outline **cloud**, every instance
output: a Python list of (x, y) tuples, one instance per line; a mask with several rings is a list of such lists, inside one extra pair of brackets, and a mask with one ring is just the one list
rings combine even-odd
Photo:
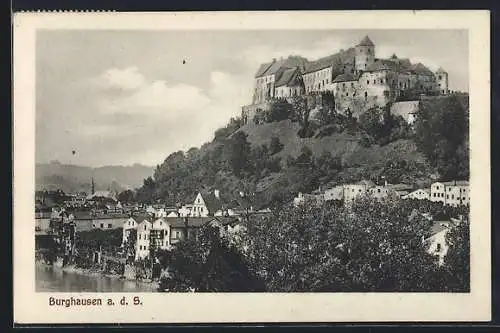
[(103, 73), (100, 78), (102, 83), (104, 87), (110, 88), (114, 88), (128, 90), (133, 90), (141, 88), (145, 84), (145, 80), (144, 76), (140, 73), (138, 67), (130, 67), (122, 69), (114, 68), (108, 70)]
[[(170, 84), (165, 81), (161, 80), (152, 81), (147, 79), (136, 67), (121, 69), (112, 69), (108, 70), (99, 76), (100, 81), (100, 85), (103, 89), (97, 102), (98, 108), (101, 114), (140, 114), (159, 117), (166, 119), (176, 117), (181, 113), (189, 113), (195, 110), (206, 107), (210, 102), (210, 98), (203, 93), (199, 87), (182, 83), (174, 84)], [(116, 88), (121, 85), (122, 89), (127, 89), (127, 92), (120, 94), (114, 94), (107, 91), (106, 88)]]

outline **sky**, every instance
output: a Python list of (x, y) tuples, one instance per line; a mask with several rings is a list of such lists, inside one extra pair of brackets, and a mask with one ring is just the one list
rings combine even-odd
[(466, 30), (324, 30), (288, 31), (284, 30), (260, 31), (157, 31), (44, 30), (36, 34), (36, 163), (43, 163), (56, 160), (62, 163), (90, 166), (143, 164), (153, 166), (161, 163), (170, 153), (195, 147), (212, 140), (215, 130), (225, 125), (231, 117), (240, 116), (241, 106), (251, 103), (253, 79), (260, 63), (294, 54), (313, 60), (356, 45), (367, 34), (375, 44), (376, 57), (387, 58), (394, 54), (401, 58), (408, 58), (413, 62), (422, 62), (434, 71), (441, 65), (449, 74), (450, 90), (468, 91), (468, 35)]

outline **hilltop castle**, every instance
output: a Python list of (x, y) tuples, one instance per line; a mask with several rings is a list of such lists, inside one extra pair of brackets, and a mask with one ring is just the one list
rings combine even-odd
[(270, 102), (276, 99), (289, 99), (295, 96), (308, 95), (326, 92), (333, 93), (335, 100), (335, 110), (342, 113), (348, 110), (352, 112), (363, 112), (373, 107), (382, 107), (403, 98), (409, 99), (416, 98), (421, 95), (445, 95), (449, 93), (448, 86), (448, 73), (441, 68), (433, 72), (421, 63), (412, 64), (409, 59), (400, 59), (394, 54), (388, 59), (380, 59), (375, 57), (375, 45), (367, 35), (356, 46), (329, 56), (311, 62), (301, 56), (291, 56), (263, 64), (259, 68), (255, 76), (252, 104), (242, 107), (242, 118), (245, 123), (252, 120), (257, 112), (269, 110)]

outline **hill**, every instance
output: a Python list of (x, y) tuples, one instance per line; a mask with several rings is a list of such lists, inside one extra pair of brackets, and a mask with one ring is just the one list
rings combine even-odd
[[(356, 118), (351, 115), (330, 114), (322, 117), (323, 121), (312, 123), (305, 120), (302, 110), (293, 105), (287, 112), (281, 102), (277, 113), (271, 110), (265, 121), (243, 123), (238, 119), (231, 119), (227, 126), (216, 131), (214, 139), (199, 148), (192, 148), (186, 152), (180, 151), (171, 154), (155, 170), (153, 177), (149, 178), (137, 192), (139, 201), (162, 201), (169, 204), (190, 202), (197, 191), (218, 189), (232, 197), (240, 190), (253, 196), (256, 207), (278, 204), (292, 199), (299, 191), (308, 193), (318, 189), (367, 178), (377, 183), (396, 183), (403, 182), (417, 187), (428, 186), (432, 180), (438, 178), (443, 180), (468, 178), (468, 96), (451, 96), (423, 99), (413, 129), (402, 117), (389, 113), (390, 107), (370, 110)], [(273, 114), (277, 115), (285, 120), (276, 119)]]
[(91, 180), (93, 176), (96, 190), (105, 190), (109, 189), (117, 191), (120, 191), (126, 188), (135, 188), (141, 186), (144, 178), (151, 176), (154, 168), (138, 164), (130, 166), (106, 166), (94, 168), (83, 166), (63, 164), (56, 162), (52, 162), (47, 164), (37, 163), (35, 167), (35, 175), (36, 189), (41, 190), (45, 189), (50, 190), (62, 189), (64, 192), (87, 191), (91, 190)]

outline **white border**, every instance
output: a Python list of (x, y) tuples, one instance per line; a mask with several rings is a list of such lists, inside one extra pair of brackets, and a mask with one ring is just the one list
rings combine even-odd
[[(223, 322), (347, 322), (356, 321), (487, 321), (491, 319), (490, 279), (491, 275), (490, 220), (490, 82), (490, 50), (489, 11), (346, 11), (342, 12), (219, 12), (197, 13), (22, 13), (14, 15), (14, 187), (13, 241), (14, 253), (14, 317), (16, 323), (118, 323), (137, 322), (164, 323)], [(34, 260), (33, 213), (34, 201), (35, 65), (35, 33), (37, 29), (106, 29), (110, 30), (213, 29), (244, 29), (248, 30), (283, 29), (469, 29), (470, 112), (471, 182), (471, 294), (356, 293), (252, 294), (139, 294), (143, 300), (143, 307), (114, 307), (64, 308), (47, 306), (50, 295), (61, 297), (79, 295), (62, 293), (36, 293), (34, 281)], [(84, 295), (106, 298), (132, 294), (88, 294)]]

